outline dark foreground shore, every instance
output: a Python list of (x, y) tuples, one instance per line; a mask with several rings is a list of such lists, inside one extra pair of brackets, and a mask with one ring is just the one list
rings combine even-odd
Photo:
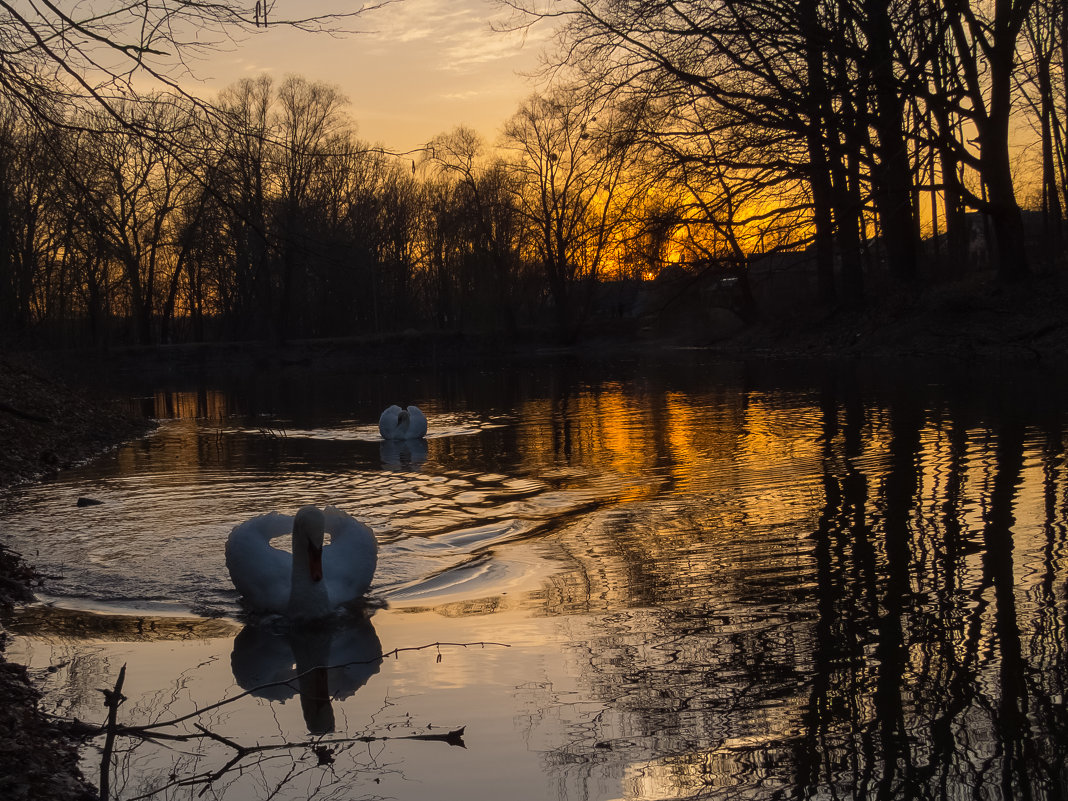
[[(10, 502), (19, 484), (40, 479), (147, 432), (147, 422), (135, 419), (112, 406), (75, 391), (36, 368), (26, 359), (0, 356), (0, 502)], [(8, 662), (2, 655), (9, 636), (0, 624), (0, 798), (9, 801), (64, 801), (98, 798), (98, 793), (78, 770), (78, 739), (60, 724), (49, 719), (38, 710), (39, 695), (22, 666)], [(16, 605), (34, 600), (32, 590), (39, 580), (33, 568), (18, 555), (7, 549), (0, 535), (0, 621)]]

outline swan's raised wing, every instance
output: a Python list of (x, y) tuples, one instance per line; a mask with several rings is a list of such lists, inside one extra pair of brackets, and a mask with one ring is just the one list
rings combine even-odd
[(273, 512), (268, 514), (255, 517), (235, 527), (230, 533), (225, 548), (226, 564), (234, 584), (249, 606), (258, 611), (284, 613), (288, 605), (291, 585), (292, 559), (290, 554), (270, 545), (270, 539), (288, 534), (292, 531), (293, 516)]
[(416, 439), (425, 437), (428, 429), (427, 421), (425, 416), (418, 407), (411, 405), (406, 408), (409, 414), (409, 428), (406, 436), (410, 439)]
[(335, 605), (347, 603), (363, 596), (370, 586), (377, 564), (377, 541), (371, 529), (335, 507), (329, 505), (324, 509), (325, 527), (331, 538), (331, 544), (323, 549), (323, 572), (331, 603)]
[(402, 411), (400, 407), (396, 405), (392, 405), (383, 411), (380, 417), (379, 424), (380, 435), (385, 439), (390, 439), (396, 436), (399, 423), (399, 417)]

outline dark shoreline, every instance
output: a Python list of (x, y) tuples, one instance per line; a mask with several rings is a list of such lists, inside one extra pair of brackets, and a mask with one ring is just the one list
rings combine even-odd
[[(95, 400), (85, 393), (75, 391), (36, 367), (28, 357), (0, 357), (0, 442), (0, 503), (17, 502), (18, 486), (37, 480), (147, 433), (152, 424), (127, 415), (112, 404)], [(23, 666), (8, 662), (3, 655), (9, 637), (0, 627), (0, 797), (12, 801), (66, 801), (98, 798), (98, 792), (82, 775), (77, 763), (81, 739), (61, 724), (43, 715), (38, 707), (40, 696)], [(0, 542), (0, 621), (15, 607), (34, 600), (33, 589), (42, 581), (31, 565)]]
[(338, 368), (372, 372), (427, 368), (450, 369), (482, 364), (490, 367), (565, 356), (607, 360), (638, 355), (658, 356), (667, 350), (698, 349), (723, 360), (810, 359), (836, 361), (920, 359), (963, 365), (1031, 364), (1068, 369), (1068, 287), (1059, 273), (1010, 285), (978, 278), (909, 291), (894, 289), (858, 308), (841, 305), (828, 308), (792, 309), (789, 313), (766, 314), (751, 326), (697, 331), (653, 325), (639, 327), (637, 322), (602, 329), (591, 323), (576, 343), (562, 343), (549, 331), (524, 331), (511, 338), (494, 334), (408, 331), (374, 336), (292, 341), (282, 344), (260, 341), (175, 344), (40, 352), (42, 364), (78, 385), (100, 388), (101, 382), (132, 375), (154, 379), (253, 372), (265, 370)]

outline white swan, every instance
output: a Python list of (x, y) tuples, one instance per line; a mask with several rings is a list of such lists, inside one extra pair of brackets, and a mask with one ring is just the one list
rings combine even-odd
[[(313, 506), (304, 506), (293, 517), (275, 512), (253, 518), (234, 528), (228, 538), (225, 549), (226, 564), (233, 582), (248, 607), (257, 612), (279, 613), (294, 619), (309, 619), (325, 617), (342, 605), (357, 599), (366, 593), (374, 574), (377, 562), (377, 542), (371, 529), (335, 507), (328, 506), (321, 510)], [(270, 545), (270, 539), (292, 532), (292, 555)], [(325, 531), (331, 534), (331, 543), (323, 548)]]
[(424, 437), (427, 432), (427, 421), (424, 415), (418, 407), (411, 405), (404, 409), (396, 405), (392, 405), (381, 413), (379, 424), (380, 433), (384, 440), (394, 440), (416, 439)]

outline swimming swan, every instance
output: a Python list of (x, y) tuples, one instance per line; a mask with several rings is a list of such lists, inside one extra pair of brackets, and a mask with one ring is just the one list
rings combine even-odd
[[(375, 572), (377, 561), (377, 542), (371, 529), (335, 507), (328, 506), (321, 510), (313, 506), (304, 506), (293, 517), (275, 512), (255, 517), (235, 527), (229, 535), (225, 548), (226, 564), (233, 582), (248, 607), (257, 612), (282, 614), (294, 619), (314, 619), (330, 615), (340, 606), (357, 599), (366, 593)], [(292, 555), (270, 545), (270, 540), (292, 532)], [(323, 548), (325, 531), (331, 534), (331, 543)]]
[(427, 421), (424, 415), (418, 407), (411, 405), (404, 409), (396, 405), (392, 405), (381, 413), (379, 424), (380, 433), (384, 440), (394, 440), (416, 439), (424, 437), (427, 432)]

